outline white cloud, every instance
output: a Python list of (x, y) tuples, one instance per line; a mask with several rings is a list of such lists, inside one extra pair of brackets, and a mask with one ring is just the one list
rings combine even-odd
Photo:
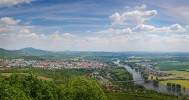
[(131, 30), (138, 32), (145, 31), (151, 31), (155, 30), (155, 27), (150, 25), (140, 24), (138, 25)]
[(142, 10), (147, 8), (147, 5), (145, 4), (140, 5), (142, 6), (138, 6), (134, 7), (135, 9)]
[(150, 25), (141, 24), (139, 25), (138, 25), (132, 29), (134, 32), (186, 32), (187, 30), (185, 28), (178, 24), (174, 24), (170, 26), (166, 27), (162, 27), (158, 28), (154, 26)]
[(64, 33), (63, 36), (67, 38), (74, 38), (78, 36), (70, 33)]
[(70, 33), (66, 33), (62, 34), (58, 31), (55, 31), (53, 34), (47, 35), (42, 36), (50, 39), (64, 40), (69, 40), (73, 38), (76, 38), (78, 36)]
[(27, 30), (30, 29), (34, 28), (34, 26), (24, 26), (20, 25), (21, 20), (19, 19), (14, 19), (10, 17), (2, 17), (4, 18), (0, 18), (0, 34), (17, 34), (21, 32), (21, 33), (25, 31), (29, 31)]
[(65, 45), (71, 48), (72, 45), (74, 45), (69, 43), (73, 43), (76, 44), (75, 40), (76, 41), (78, 37), (78, 36), (74, 34), (68, 33), (63, 33), (63, 34), (58, 31), (53, 32), (55, 33), (49, 34), (38, 34), (30, 31), (31, 27), (33, 29), (37, 27), (31, 26), (27, 26), (19, 25), (19, 22), (22, 21), (18, 19), (14, 19), (9, 17), (3, 17), (5, 18), (0, 18), (0, 47), (10, 47), (19, 48), (31, 46), (34, 47), (39, 46), (39, 48), (41, 47), (46, 48), (48, 47), (55, 48), (55, 46), (60, 45), (58, 46)]
[(11, 6), (25, 3), (29, 3), (35, 0), (0, 0), (0, 6)]
[(178, 24), (174, 24), (166, 27), (160, 27), (160, 28), (150, 25), (142, 24), (140, 24), (138, 25), (131, 29), (132, 28), (128, 28), (118, 29), (110, 28), (106, 30), (103, 30), (98, 32), (100, 36), (101, 35), (107, 34), (105, 35), (109, 36), (121, 35), (132, 34), (144, 33), (148, 33), (163, 32), (161, 33), (168, 32), (172, 32), (177, 33), (177, 34), (181, 32), (185, 32), (187, 31), (186, 28), (185, 28)]
[(148, 20), (155, 16), (157, 13), (157, 11), (156, 10), (152, 10), (146, 11), (145, 10), (143, 11), (140, 9), (146, 9), (146, 5), (142, 5), (141, 7), (137, 6), (134, 8), (138, 10), (136, 10), (123, 12), (124, 13), (117, 13), (117, 12), (110, 16), (111, 21), (112, 19), (112, 24), (115, 25), (135, 25), (144, 23), (144, 21)]
[(136, 11), (126, 12), (122, 13), (124, 14), (116, 13), (111, 16), (110, 17), (113, 22), (112, 23), (112, 24), (117, 25), (131, 25), (142, 24), (145, 20), (149, 20), (150, 19), (157, 14), (157, 11), (156, 10), (144, 11), (134, 10)]
[(21, 20), (14, 20), (13, 18), (7, 17), (2, 17), (4, 18), (0, 18), (0, 24), (2, 25), (6, 25), (4, 26), (9, 25), (14, 25), (18, 24)]
[(178, 24), (174, 24), (168, 27), (164, 27), (158, 28), (155, 30), (162, 32), (183, 32), (187, 31), (187, 30)]
[(108, 28), (110, 29), (100, 31), (100, 32), (97, 33), (101, 34), (114, 35), (121, 35), (128, 34), (132, 33), (132, 30), (130, 28), (122, 29), (118, 29)]
[(18, 29), (20, 27), (22, 27), (17, 24), (22, 20), (14, 20), (13, 18), (7, 17), (2, 17), (4, 18), (0, 18), (0, 34), (9, 32), (9, 33), (14, 31)]

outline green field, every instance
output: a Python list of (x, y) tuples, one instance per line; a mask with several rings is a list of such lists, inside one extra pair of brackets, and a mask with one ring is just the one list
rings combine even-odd
[(133, 62), (134, 63), (141, 62), (141, 60), (127, 60), (124, 62)]
[(161, 70), (167, 70), (165, 71), (172, 70), (176, 70), (189, 69), (189, 63), (180, 63), (176, 62), (178, 63), (159, 63), (158, 66), (160, 69)]
[(168, 80), (166, 81), (161, 81), (160, 84), (167, 85), (168, 81), (170, 83), (180, 84), (182, 88), (183, 87), (186, 87), (184, 88), (189, 89), (189, 80)]
[(133, 79), (131, 74), (123, 67), (120, 67), (116, 68), (111, 71), (111, 75), (110, 75), (113, 80), (114, 81), (118, 81), (131, 80)]

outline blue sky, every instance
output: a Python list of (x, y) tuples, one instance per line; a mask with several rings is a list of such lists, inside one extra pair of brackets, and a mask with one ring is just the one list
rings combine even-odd
[(189, 48), (188, 44), (189, 40), (189, 36), (188, 32), (189, 28), (189, 9), (189, 0), (178, 1), (180, 0), (2, 0), (0, 3), (0, 47), (7, 49), (18, 49), (26, 47), (33, 47), (46, 50), (61, 51), (65, 50), (84, 51), (163, 51), (170, 52), (174, 51), (179, 52), (188, 52)]

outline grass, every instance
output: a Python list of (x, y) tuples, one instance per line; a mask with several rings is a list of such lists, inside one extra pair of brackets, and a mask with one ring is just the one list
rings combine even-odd
[[(8, 77), (13, 74), (18, 74), (29, 75), (29, 73), (0, 73), (0, 75)], [(38, 79), (46, 80), (49, 81), (53, 79), (51, 78), (49, 78), (41, 76), (37, 76)]]
[(180, 86), (182, 87), (186, 87), (184, 88), (189, 89), (189, 80), (169, 80), (165, 81), (161, 81), (160, 84), (165, 85), (167, 85), (168, 82), (178, 84), (182, 85)]
[(162, 70), (168, 71), (171, 70), (177, 70), (188, 69), (189, 67), (189, 63), (173, 62), (175, 63), (171, 62), (173, 63), (159, 63), (158, 65), (161, 71)]

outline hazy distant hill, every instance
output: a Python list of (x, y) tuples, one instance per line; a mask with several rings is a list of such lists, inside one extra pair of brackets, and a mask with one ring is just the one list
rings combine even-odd
[(24, 52), (31, 53), (35, 53), (42, 54), (47, 53), (51, 53), (51, 51), (47, 51), (33, 48), (31, 47), (27, 47), (29, 48), (24, 48), (19, 50)]
[(0, 58), (16, 58), (33, 59), (56, 59), (54, 60), (65, 58), (67, 58), (82, 57), (80, 56), (85, 57), (89, 56), (98, 57), (109, 58), (113, 57), (113, 58), (117, 57), (121, 57), (138, 56), (171, 56), (189, 56), (189, 53), (187, 52), (180, 52), (182, 53), (176, 52), (112, 52), (94, 51), (55, 51), (49, 51), (37, 49), (30, 47), (29, 48), (25, 48), (17, 50), (7, 50), (0, 48)]
[(7, 50), (0, 48), (0, 53), (7, 52), (9, 52)]
[(28, 54), (22, 51), (18, 50), (7, 50), (0, 48), (0, 58), (22, 58), (23, 55), (28, 55)]
[(25, 53), (19, 50), (6, 50), (2, 48), (0, 48), (0, 54), (22, 54)]

